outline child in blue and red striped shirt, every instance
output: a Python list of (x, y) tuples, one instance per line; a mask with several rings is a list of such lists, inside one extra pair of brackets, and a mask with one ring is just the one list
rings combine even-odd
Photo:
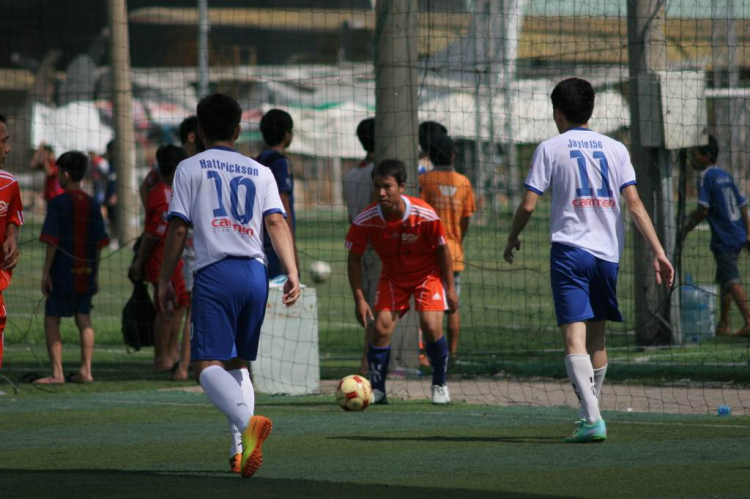
[(67, 379), (63, 374), (61, 355), (62, 351), (60, 332), (61, 317), (74, 317), (81, 336), (81, 363), (79, 371), (67, 378), (71, 382), (93, 382), (91, 369), (94, 341), (94, 332), (90, 316), (93, 295), (98, 291), (98, 271), (101, 249), (109, 244), (99, 204), (81, 189), (80, 183), (86, 172), (89, 160), (86, 154), (76, 151), (65, 152), (57, 161), (59, 181), (65, 192), (50, 200), (40, 239), (47, 247), (42, 279), (42, 292), (47, 297), (45, 311), (45, 335), (52, 368), (51, 376), (35, 380), (36, 384), (62, 384)]

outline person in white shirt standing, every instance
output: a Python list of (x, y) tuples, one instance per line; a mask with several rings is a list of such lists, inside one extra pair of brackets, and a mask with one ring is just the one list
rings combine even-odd
[(525, 184), (526, 193), (516, 212), (504, 252), (504, 258), (509, 264), (514, 261), (513, 249), (521, 250), (520, 235), (530, 219), (539, 198), (548, 189), (552, 189), (550, 274), (556, 317), (565, 343), (566, 369), (579, 401), (579, 419), (571, 436), (564, 440), (570, 443), (599, 442), (607, 439), (606, 425), (600, 414), (598, 400), (606, 372), (605, 325), (607, 320), (618, 322), (623, 320), (618, 308), (616, 286), (620, 259), (624, 244), (624, 231), (620, 201), (622, 195), (636, 226), (648, 243), (654, 256), (653, 264), (657, 283), (672, 286), (674, 271), (657, 237), (652, 223), (637, 192), (635, 174), (627, 149), (623, 144), (589, 129), (587, 124), (594, 110), (595, 92), (588, 81), (571, 77), (558, 83), (551, 94), (553, 117), (560, 135), (541, 143), (535, 151)]
[(268, 230), (274, 248), (288, 271), (288, 279), (283, 290), (283, 303), (288, 307), (296, 302), (301, 293), (291, 234), (284, 218), (286, 216), (272, 172), (255, 161), (234, 151), (234, 144), (240, 132), (241, 108), (235, 100), (227, 95), (217, 93), (202, 98), (197, 107), (200, 136), (207, 150), (180, 163), (173, 182), (173, 194), (168, 213), (169, 226), (160, 276), (158, 298), (163, 310), (175, 310), (175, 293), (169, 281), (184, 249), (188, 228), (193, 226), (196, 260), (192, 312), (191, 359), (196, 378), (213, 404), (226, 415), (241, 437), (240, 473), (245, 478), (252, 476), (262, 464), (262, 445), (273, 427), (269, 418), (254, 415), (254, 393), (247, 370), (249, 361), (255, 360), (268, 296), (267, 260), (263, 250), (263, 233)]

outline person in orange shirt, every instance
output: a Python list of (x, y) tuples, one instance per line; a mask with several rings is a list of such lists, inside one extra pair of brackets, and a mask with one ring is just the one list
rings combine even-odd
[[(454, 170), (455, 154), (455, 146), (450, 136), (442, 135), (433, 138), (429, 148), (430, 159), (435, 168), (419, 177), (421, 198), (434, 208), (445, 228), (448, 246), (453, 257), (454, 280), (457, 294), (460, 296), (461, 273), (465, 266), (463, 241), (467, 233), (471, 216), (476, 210), (474, 193), (469, 179)], [(457, 351), (460, 328), (460, 319), (459, 310), (448, 314), (448, 336), (450, 357), (454, 357)]]

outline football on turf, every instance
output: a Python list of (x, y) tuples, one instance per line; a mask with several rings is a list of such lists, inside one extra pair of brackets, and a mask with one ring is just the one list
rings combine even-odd
[(310, 276), (313, 282), (317, 283), (321, 283), (326, 281), (330, 277), (331, 271), (330, 264), (324, 261), (314, 261), (310, 266), (309, 270)]
[(336, 394), (336, 399), (338, 403), (344, 410), (351, 411), (364, 411), (369, 405), (371, 400), (372, 392), (370, 383), (365, 377), (358, 375), (350, 375), (341, 379), (337, 385)]

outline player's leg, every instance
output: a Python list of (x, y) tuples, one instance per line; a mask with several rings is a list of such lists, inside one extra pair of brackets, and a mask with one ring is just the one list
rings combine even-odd
[(241, 389), (234, 377), (224, 369), (224, 363), (236, 357), (235, 341), (237, 318), (243, 305), (242, 296), (242, 288), (246, 286), (236, 268), (236, 260), (222, 260), (207, 267), (196, 274), (193, 292), (191, 353), (192, 365), (196, 378), (211, 402), (241, 431), (245, 430), (252, 415), (246, 403)]
[(607, 353), (605, 343), (606, 321), (603, 320), (599, 321), (590, 321), (586, 323), (586, 350), (590, 357), (593, 369), (597, 400), (601, 401), (601, 392), (605, 377), (608, 364)]
[[(460, 332), (460, 310), (457, 310), (453, 313), (447, 313), (448, 321), (448, 348), (450, 357), (452, 358), (456, 356)], [(454, 280), (456, 293), (460, 301), (461, 281), (461, 272), (454, 272)]]
[[(371, 308), (374, 309), (376, 298), (378, 284), (382, 269), (382, 265), (379, 258), (372, 248), (368, 248), (363, 256), (361, 265), (362, 273), (362, 288), (364, 296)], [(360, 369), (360, 375), (367, 375), (368, 371), (367, 353), (372, 339), (374, 328), (374, 320), (368, 322), (365, 331), (363, 346), (363, 354)]]
[[(237, 263), (235, 273), (241, 277), (240, 284), (244, 293), (238, 293), (238, 297), (243, 301), (236, 319), (237, 328), (235, 341), (236, 357), (245, 361), (245, 363), (239, 362), (229, 364), (229, 368), (247, 366), (246, 362), (254, 361), (257, 356), (261, 331), (268, 299), (268, 273), (266, 267), (256, 260), (241, 260)], [(259, 468), (263, 461), (262, 445), (272, 430), (272, 422), (264, 416), (254, 415), (254, 394), (249, 375), (245, 369), (240, 386), (244, 400), (251, 415), (248, 425), (242, 432), (242, 456), (240, 464), (240, 473), (245, 478), (252, 476)]]
[[(238, 358), (235, 358), (226, 363), (225, 368), (233, 377), (240, 387), (242, 391), (245, 402), (247, 404), (251, 414), (254, 414), (255, 402), (255, 394), (250, 375), (248, 362)], [(231, 441), (229, 455), (230, 471), (237, 473), (241, 473), (241, 461), (243, 449), (242, 444), (242, 432), (228, 419)]]
[(593, 255), (577, 248), (554, 243), (551, 250), (550, 273), (554, 304), (558, 325), (561, 330), (565, 348), (565, 364), (568, 375), (579, 402), (579, 419), (573, 434), (565, 442), (578, 442), (602, 440), (600, 431), (591, 439), (591, 431), (596, 432), (602, 424), (595, 392), (593, 367), (586, 346), (586, 326), (584, 322), (595, 318), (591, 300), (590, 284), (596, 279), (597, 263)]
[(425, 342), (425, 351), (433, 370), (432, 387), (432, 403), (437, 404), (443, 404), (451, 402), (445, 381), (447, 369), (448, 351), (448, 342), (443, 333), (443, 325), (444, 311), (448, 308), (443, 283), (438, 277), (429, 276), (422, 284), (413, 290), (416, 307), (419, 312), (420, 326)]
[(390, 344), (390, 340), (395, 329), (400, 313), (399, 311), (385, 310), (375, 311), (375, 318), (372, 339), (367, 352), (368, 368), (368, 375), (373, 391), (373, 403), (377, 404), (382, 403), (386, 403), (386, 377), (389, 365), (391, 349)]
[(4, 344), (4, 331), (7, 321), (7, 311), (4, 302), (4, 298), (2, 293), (0, 290), (0, 368), (2, 367)]
[[(178, 381), (184, 381), (188, 379), (188, 372), (190, 361), (190, 339), (191, 317), (191, 307), (189, 304), (185, 309), (185, 319), (182, 331), (182, 340), (180, 350), (180, 358), (178, 366), (173, 375), (171, 380)], [(189, 298), (192, 302), (192, 298), (189, 293)]]
[(735, 335), (742, 336), (747, 336), (750, 332), (750, 313), (748, 310), (746, 293), (743, 285), (740, 282), (730, 285), (729, 292), (730, 296), (737, 306), (744, 320), (744, 324), (742, 328), (737, 331)]
[[(94, 347), (95, 335), (94, 329), (92, 325), (90, 313), (75, 313), (75, 321), (79, 330), (80, 338), (81, 364), (78, 372), (72, 376), (72, 381), (77, 382), (85, 383), (93, 381), (92, 371), (91, 367)], [(90, 296), (88, 299), (90, 304)], [(88, 311), (90, 312), (90, 305)]]
[(718, 335), (727, 335), (731, 334), (731, 322), (730, 318), (732, 295), (727, 289), (726, 293), (722, 290), (720, 297), (720, 308), (719, 321), (716, 327), (715, 334)]
[(35, 380), (33, 384), (63, 384), (65, 381), (62, 364), (62, 349), (60, 331), (60, 327), (61, 317), (46, 315), (44, 321), (46, 344), (51, 366), (51, 375), (46, 377)]
[(154, 362), (153, 371), (156, 373), (170, 371), (174, 363), (173, 359), (169, 357), (169, 351), (170, 329), (165, 312), (160, 309), (158, 299), (155, 298), (158, 296), (158, 287), (156, 283), (153, 283), (154, 291), (154, 302), (157, 313), (154, 322)]

